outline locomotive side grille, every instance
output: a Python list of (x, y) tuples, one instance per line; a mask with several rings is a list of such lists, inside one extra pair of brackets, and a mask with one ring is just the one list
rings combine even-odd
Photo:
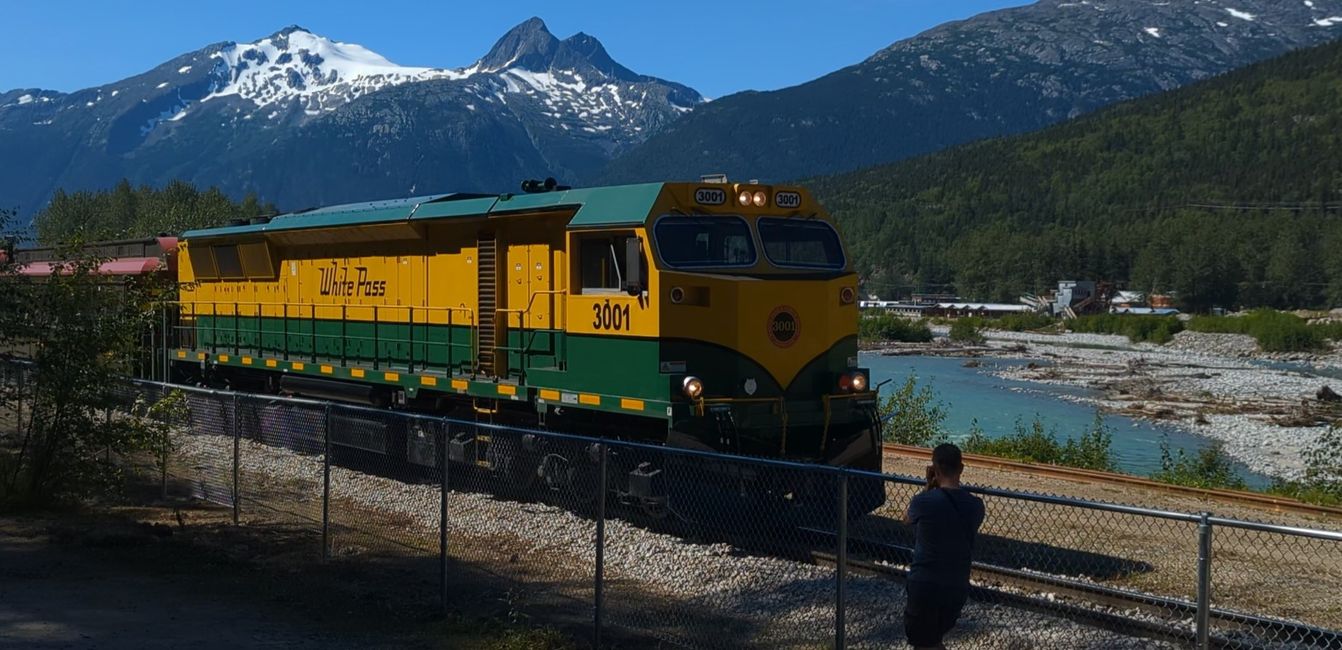
[(496, 326), (495, 319), (497, 304), (498, 277), (497, 270), (497, 240), (493, 233), (480, 233), (477, 240), (478, 304), (477, 332), (479, 349), (477, 358), (478, 370), (486, 374), (497, 376), (495, 352), (496, 344)]

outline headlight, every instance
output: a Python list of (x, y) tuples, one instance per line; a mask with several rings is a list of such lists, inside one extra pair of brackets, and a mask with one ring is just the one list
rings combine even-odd
[(762, 207), (766, 204), (767, 200), (767, 196), (765, 192), (761, 191), (756, 191), (753, 195), (753, 204), (758, 207)]
[(748, 190), (744, 190), (740, 192), (738, 199), (741, 206), (750, 206), (752, 199), (752, 195)]
[(852, 389), (856, 392), (865, 392), (867, 388), (868, 384), (867, 378), (865, 374), (861, 372), (853, 372), (851, 380)]
[(682, 383), (682, 389), (685, 395), (691, 399), (696, 399), (702, 395), (703, 391), (703, 383), (699, 378), (692, 376), (686, 376)]

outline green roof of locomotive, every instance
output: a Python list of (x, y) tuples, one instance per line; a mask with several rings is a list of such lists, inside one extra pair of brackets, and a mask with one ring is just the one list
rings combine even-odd
[(570, 228), (631, 225), (643, 224), (662, 190), (662, 182), (633, 185), (573, 189), (527, 194), (482, 195), (458, 193), (346, 204), (305, 210), (277, 216), (264, 223), (192, 230), (182, 234), (184, 239), (225, 237), (307, 229), (336, 228), (437, 219), (484, 217), (523, 212), (577, 209), (569, 224)]

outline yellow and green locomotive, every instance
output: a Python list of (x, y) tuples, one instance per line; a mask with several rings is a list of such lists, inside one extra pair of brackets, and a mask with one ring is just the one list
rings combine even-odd
[[(672, 446), (880, 470), (880, 437), (875, 394), (857, 358), (857, 281), (830, 218), (803, 188), (727, 183), (662, 183), (578, 189), (555, 188), (552, 182), (515, 195), (451, 194), (305, 210), (267, 220), (183, 233), (179, 256), (181, 299), (176, 347), (170, 354), (180, 376), (199, 381), (438, 413), (458, 418)], [(450, 441), (451, 459), (508, 473), (518, 480), (545, 474), (544, 453), (507, 449), (489, 436), (463, 433)], [(391, 433), (347, 444), (431, 466), (437, 456), (432, 439)], [(623, 468), (629, 481), (615, 488), (654, 507), (665, 499), (654, 463), (632, 459)]]

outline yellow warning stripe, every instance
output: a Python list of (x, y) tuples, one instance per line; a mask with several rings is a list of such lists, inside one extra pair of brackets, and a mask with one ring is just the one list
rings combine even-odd
[(641, 400), (625, 398), (621, 398), (620, 403), (623, 409), (629, 410), (644, 411), (644, 402)]
[(511, 396), (516, 395), (517, 390), (516, 386), (509, 385), (505, 384), (499, 384), (497, 387), (498, 394), (503, 395)]
[(581, 404), (594, 405), (600, 405), (601, 399), (599, 395), (585, 394), (579, 394), (579, 401)]

